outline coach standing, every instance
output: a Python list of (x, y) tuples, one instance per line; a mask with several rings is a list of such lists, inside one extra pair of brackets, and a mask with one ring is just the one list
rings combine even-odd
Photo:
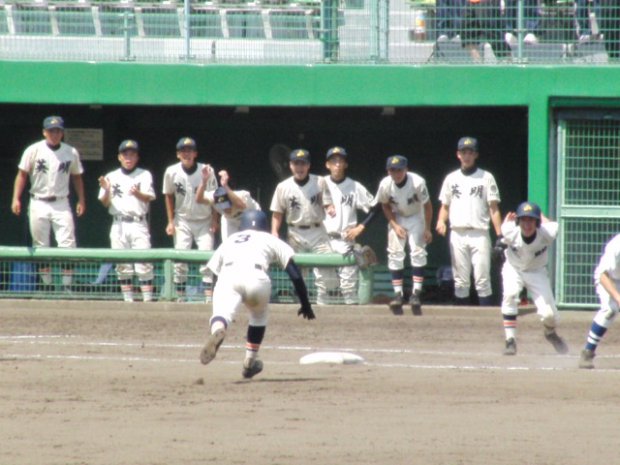
[[(22, 210), (21, 197), (29, 179), (30, 182), (30, 200), (28, 212), (30, 233), (35, 247), (50, 247), (50, 234), (52, 230), (59, 248), (76, 248), (75, 227), (69, 199), (69, 180), (71, 180), (78, 197), (76, 212), (78, 218), (85, 213), (85, 200), (82, 176), (83, 170), (78, 151), (62, 141), (64, 134), (64, 120), (59, 116), (47, 116), (43, 122), (43, 140), (29, 146), (24, 152), (18, 166), (18, 171), (15, 181), (11, 208), (13, 213), (19, 216)], [(50, 266), (44, 266), (39, 270), (42, 283), (46, 286), (53, 284)], [(62, 286), (70, 286), (72, 279), (71, 269), (63, 269)]]
[(502, 219), (499, 207), (500, 197), (496, 182), (492, 174), (477, 167), (476, 162), (479, 154), (477, 140), (472, 137), (462, 137), (457, 144), (457, 157), (460, 162), (460, 169), (448, 174), (443, 183), (439, 198), (441, 202), (436, 229), (439, 235), (445, 236), (447, 232), (447, 221), (450, 221), (450, 248), (452, 260), (452, 268), (455, 286), (455, 297), (458, 305), (468, 305), (472, 268), (480, 306), (487, 306), (493, 304), (490, 274), (491, 264), (491, 242), (489, 234), (489, 219), (493, 225), (496, 235), (500, 238)]

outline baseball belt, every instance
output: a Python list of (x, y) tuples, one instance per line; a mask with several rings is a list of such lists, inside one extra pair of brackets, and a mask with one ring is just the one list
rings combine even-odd
[(132, 223), (133, 222), (140, 222), (144, 220), (146, 216), (139, 216), (133, 217), (135, 216), (130, 216), (116, 215), (118, 216), (114, 216), (114, 220), (122, 222)]
[(288, 224), (289, 227), (291, 227), (299, 229), (306, 230), (318, 227), (322, 226), (321, 225), (321, 223), (314, 223), (310, 225), (302, 225)]
[(47, 202), (54, 202), (58, 200), (64, 199), (67, 197), (65, 196), (38, 196), (34, 194), (30, 194), (31, 199)]

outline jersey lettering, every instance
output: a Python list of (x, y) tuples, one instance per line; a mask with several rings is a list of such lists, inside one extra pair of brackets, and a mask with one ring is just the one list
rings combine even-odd
[(60, 163), (58, 170), (58, 172), (62, 172), (67, 173), (69, 172), (70, 164), (70, 163), (71, 162), (68, 161)]
[(178, 182), (176, 182), (175, 185), (176, 189), (176, 193), (185, 197), (186, 191), (182, 183)]
[(470, 195), (471, 197), (475, 197), (482, 198), (483, 190), (483, 186), (481, 185), (479, 186), (475, 186), (471, 188)]
[(451, 195), (456, 198), (460, 198), (461, 194), (459, 187), (457, 184), (455, 184), (451, 186)]
[(319, 204), (320, 194), (315, 194), (314, 196), (310, 197), (310, 202), (312, 205), (316, 205)]
[(242, 243), (247, 242), (250, 238), (251, 236), (248, 234), (241, 234), (243, 235), (239, 235), (235, 238), (234, 243)]
[(42, 173), (46, 173), (48, 171), (45, 160), (43, 159), (38, 159), (36, 162), (36, 172)]
[(541, 255), (547, 251), (547, 247), (544, 247), (544, 248), (534, 253), (534, 256), (537, 257)]
[(117, 183), (112, 186), (112, 197), (122, 197), (123, 195), (120, 185), (120, 184)]
[(341, 204), (345, 206), (353, 207), (354, 196), (353, 194), (349, 194), (347, 195), (343, 195), (341, 199)]
[(290, 210), (296, 210), (300, 209), (301, 205), (299, 201), (294, 196), (290, 198), (289, 199)]

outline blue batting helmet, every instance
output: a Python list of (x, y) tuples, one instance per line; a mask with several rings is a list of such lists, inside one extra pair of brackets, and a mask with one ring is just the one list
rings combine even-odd
[(245, 230), (249, 229), (267, 232), (269, 230), (267, 220), (265, 213), (260, 210), (247, 210), (242, 213), (240, 221), (240, 230)]
[(541, 210), (539, 206), (534, 203), (530, 202), (522, 202), (517, 208), (516, 212), (517, 220), (518, 225), (518, 219), (523, 217), (527, 217), (534, 218), (537, 222), (537, 226), (540, 225), (541, 219)]

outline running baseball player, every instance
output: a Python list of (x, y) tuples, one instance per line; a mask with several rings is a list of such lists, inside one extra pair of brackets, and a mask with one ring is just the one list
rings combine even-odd
[[(152, 176), (150, 172), (137, 166), (139, 161), (139, 147), (137, 142), (133, 140), (124, 140), (120, 145), (118, 151), (118, 157), (121, 167), (99, 178), (100, 187), (98, 197), (101, 202), (108, 210), (113, 219), (110, 235), (111, 249), (147, 249), (151, 247), (148, 219), (149, 205), (155, 198)], [(149, 302), (153, 300), (153, 265), (149, 263), (138, 263), (134, 264), (118, 264), (116, 269), (124, 301), (133, 303), (133, 274), (137, 275), (144, 302)]]
[(425, 180), (418, 174), (408, 171), (408, 161), (406, 157), (399, 155), (387, 157), (386, 164), (387, 176), (381, 181), (374, 200), (377, 204), (381, 204), (384, 214), (388, 222), (388, 268), (391, 272), (392, 284), (395, 296), (389, 304), (391, 311), (395, 314), (402, 314), (402, 306), (404, 302), (404, 264), (407, 243), (410, 250), (410, 261), (412, 268), (412, 290), (409, 302), (413, 314), (421, 316), (421, 296), (424, 278), (424, 268), (427, 263), (426, 245), (432, 241), (431, 224), (433, 211)]
[[(213, 192), (217, 187), (217, 181), (210, 165), (202, 163), (196, 161), (198, 153), (195, 140), (189, 137), (182, 137), (176, 144), (176, 156), (179, 162), (167, 168), (164, 175), (163, 186), (167, 217), (166, 233), (174, 238), (174, 248), (182, 250), (190, 250), (194, 242), (199, 250), (214, 250), (214, 234), (212, 209), (209, 205), (201, 204), (196, 201), (196, 195), (199, 190), (203, 192)], [(183, 301), (185, 297), (189, 266), (184, 262), (174, 262), (174, 279), (178, 300)], [(212, 293), (212, 279), (205, 265), (200, 268), (205, 294), (205, 298), (208, 302)], [(203, 169), (206, 175), (203, 177)]]
[[(76, 213), (79, 218), (85, 213), (86, 207), (82, 174), (84, 170), (77, 150), (62, 141), (64, 133), (64, 120), (59, 116), (47, 116), (43, 122), (43, 133), (44, 139), (26, 148), (19, 163), (14, 185), (11, 210), (18, 217), (22, 211), (21, 197), (29, 180), (30, 183), (30, 201), (28, 211), (30, 233), (34, 247), (50, 247), (50, 233), (52, 229), (59, 248), (76, 248), (74, 221), (69, 200), (69, 185), (71, 180), (78, 198), (76, 206)], [(44, 265), (39, 270), (40, 278), (44, 288), (49, 288), (52, 284), (52, 273), (49, 265)], [(62, 285), (67, 288), (72, 284), (72, 270), (65, 267), (62, 271)]]
[[(356, 238), (363, 230), (365, 226), (357, 224), (357, 209), (368, 213), (372, 207), (373, 197), (363, 185), (353, 180), (346, 175), (346, 170), (348, 166), (348, 154), (344, 148), (336, 146), (329, 149), (326, 154), (326, 166), (330, 174), (324, 178), (334, 205), (335, 213), (334, 217), (327, 215), (323, 221), (330, 240), (330, 246), (333, 251), (344, 255), (352, 250)], [(345, 304), (358, 304), (357, 286), (359, 270), (357, 266), (344, 266), (338, 268), (337, 274), (339, 279), (340, 289)]]
[[(329, 216), (334, 216), (335, 212), (329, 190), (323, 178), (309, 173), (310, 167), (310, 153), (302, 148), (291, 151), (289, 158), (289, 166), (293, 176), (279, 183), (273, 196), (270, 208), (272, 212), (271, 231), (277, 238), (282, 224), (285, 219), (288, 227), (288, 242), (297, 253), (301, 252), (321, 254), (332, 253), (327, 233), (323, 224), (326, 211)], [(328, 303), (328, 292), (336, 286), (335, 272), (329, 268), (314, 268), (315, 284), (317, 288), (317, 304), (324, 305)]]
[(270, 264), (277, 263), (286, 271), (292, 281), (301, 304), (298, 314), (309, 320), (316, 318), (308, 297), (307, 289), (299, 269), (293, 259), (294, 252), (291, 247), (279, 239), (268, 233), (268, 225), (266, 216), (261, 210), (245, 210), (241, 216), (240, 223), (240, 231), (229, 236), (217, 249), (208, 263), (209, 269), (218, 276), (214, 291), (213, 302), (213, 314), (210, 320), (210, 336), (201, 352), (200, 359), (203, 364), (209, 364), (214, 358), (225, 337), (228, 328), (243, 302), (250, 312), (247, 332), (246, 349), (242, 373), (243, 378), (251, 378), (262, 371), (263, 363), (258, 357), (258, 352), (264, 336), (268, 319), (268, 305), (271, 294), (271, 283), (268, 271)]
[(597, 348), (607, 331), (615, 320), (620, 310), (620, 233), (607, 243), (596, 267), (594, 273), (594, 283), (599, 300), (600, 306), (593, 319), (587, 337), (586, 344), (580, 355), (579, 368), (594, 369), (594, 360)]
[(460, 169), (448, 174), (443, 183), (439, 197), (441, 203), (436, 228), (438, 234), (445, 236), (448, 230), (447, 222), (450, 221), (450, 250), (452, 258), (452, 267), (455, 287), (454, 291), (457, 305), (468, 305), (471, 279), (472, 268), (480, 306), (493, 305), (492, 289), (490, 276), (491, 264), (491, 240), (489, 234), (489, 221), (491, 221), (496, 235), (500, 240), (502, 220), (499, 207), (500, 195), (496, 182), (492, 174), (477, 167), (476, 162), (479, 156), (477, 139), (470, 137), (463, 137), (457, 143), (457, 157), (460, 162)]
[(501, 227), (503, 241), (506, 245), (505, 258), (502, 270), (503, 294), (501, 309), (506, 340), (505, 344), (504, 355), (515, 355), (517, 351), (516, 337), (517, 329), (518, 305), (522, 289), (526, 288), (531, 294), (539, 316), (543, 325), (545, 338), (552, 344), (557, 353), (564, 354), (568, 352), (568, 347), (556, 331), (559, 315), (546, 268), (548, 261), (548, 251), (555, 240), (558, 232), (558, 223), (550, 220), (542, 213), (539, 206), (531, 202), (522, 202), (515, 212), (508, 212)]
[(242, 190), (233, 190), (229, 184), (230, 178), (227, 170), (222, 170), (218, 172), (220, 179), (220, 187), (210, 193), (200, 186), (196, 194), (196, 202), (203, 204), (212, 205), (220, 216), (221, 220), (221, 228), (220, 228), (222, 240), (239, 231), (241, 214), (247, 210), (261, 210), (260, 206), (257, 201), (253, 199), (248, 191)]

